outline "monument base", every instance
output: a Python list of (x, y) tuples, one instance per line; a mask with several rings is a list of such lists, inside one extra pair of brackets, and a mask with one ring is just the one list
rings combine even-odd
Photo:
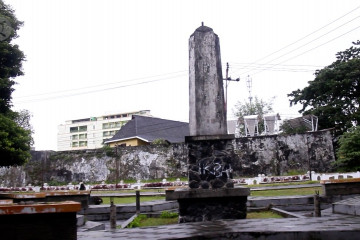
[(247, 196), (250, 195), (250, 188), (229, 188), (231, 189), (222, 188), (220, 189), (188, 189), (166, 190), (166, 200), (177, 200), (179, 204), (179, 223), (194, 222), (200, 222), (224, 219), (245, 219), (247, 211)]

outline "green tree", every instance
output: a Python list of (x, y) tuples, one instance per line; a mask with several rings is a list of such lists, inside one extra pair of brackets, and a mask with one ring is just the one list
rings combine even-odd
[(2, 0), (0, 0), (0, 17), (1, 29), (11, 29), (9, 36), (5, 33), (4, 37), (7, 37), (0, 42), (0, 97), (0, 113), (7, 114), (9, 113), (11, 106), (11, 95), (14, 90), (13, 86), (17, 83), (14, 80), (15, 77), (23, 75), (22, 68), (22, 63), (25, 59), (25, 55), (23, 53), (16, 44), (11, 43), (12, 40), (18, 37), (17, 30), (22, 26), (22, 22), (18, 21), (14, 13), (10, 6), (4, 4)]
[(1, 157), (0, 162), (0, 166), (5, 166), (22, 165), (31, 157), (30, 152), (30, 146), (32, 138), (31, 137), (31, 130), (26, 130), (18, 125), (11, 119), (7, 117), (0, 113), (0, 155)]
[(30, 122), (32, 115), (28, 110), (21, 110), (17, 112), (14, 112), (15, 115), (14, 120), (17, 124), (20, 127), (30, 132), (31, 141), (31, 145), (33, 145), (34, 141), (33, 140), (32, 135), (34, 132), (33, 126), (32, 126)]
[(359, 171), (360, 169), (360, 126), (356, 126), (358, 127), (352, 127), (339, 138), (339, 147), (337, 151), (337, 159), (335, 163), (335, 166), (341, 171)]
[(360, 102), (360, 40), (353, 42), (354, 46), (336, 54), (337, 60), (330, 65), (322, 69), (315, 72), (315, 79), (309, 82), (308, 86), (301, 90), (299, 89), (289, 94), (290, 100), (290, 105), (297, 104), (302, 104), (302, 108), (299, 112), (305, 115), (312, 114), (318, 117), (321, 128), (335, 128), (335, 135), (338, 136), (353, 126), (359, 124), (360, 118), (359, 106)]
[(244, 135), (245, 133), (244, 127), (243, 124), (244, 124), (243, 120), (244, 116), (255, 115), (259, 116), (258, 117), (259, 125), (259, 133), (260, 133), (265, 130), (264, 129), (264, 122), (263, 117), (264, 115), (273, 111), (273, 106), (272, 108), (274, 98), (272, 98), (268, 101), (265, 101), (255, 96), (252, 102), (248, 101), (243, 101), (245, 102), (239, 101), (237, 102), (233, 111), (233, 114), (237, 117), (240, 124), (240, 134)]
[(12, 44), (12, 40), (18, 37), (17, 30), (22, 26), (22, 22), (18, 21), (14, 13), (10, 6), (4, 4), (3, 0), (0, 0), (0, 166), (5, 166), (20, 165), (26, 162), (30, 157), (30, 145), (32, 141), (31, 134), (32, 129), (23, 126), (26, 123), (20, 120), (23, 113), (17, 113), (12, 111), (11, 96), (14, 90), (13, 86), (17, 83), (14, 80), (15, 77), (23, 75), (22, 68), (22, 63), (25, 59), (25, 56), (16, 44)]

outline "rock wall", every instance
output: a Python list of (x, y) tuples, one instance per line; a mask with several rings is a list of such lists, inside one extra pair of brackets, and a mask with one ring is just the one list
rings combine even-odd
[(235, 142), (236, 155), (238, 155), (242, 168), (241, 172), (243, 176), (255, 176), (258, 174), (273, 175), (278, 176), (286, 174), (292, 171), (305, 172), (309, 171), (324, 172), (332, 171), (332, 164), (335, 160), (331, 131), (319, 131), (303, 134), (263, 136), (259, 137), (237, 138)]
[(4, 168), (0, 168), (0, 185), (12, 187), (19, 186), (24, 186), (28, 184), (39, 185), (46, 183), (53, 185), (60, 183), (78, 183), (82, 181), (88, 183), (98, 183), (104, 181), (117, 183), (124, 179), (161, 179), (169, 176), (174, 177), (186, 176), (186, 160), (187, 150), (183, 144), (175, 144), (170, 146), (162, 145), (153, 145), (134, 147), (119, 147), (116, 149), (104, 149), (56, 152), (52, 151), (35, 151), (31, 152), (32, 158), (28, 163), (20, 167)]
[[(48, 151), (33, 151), (31, 160), (22, 167), (0, 168), (0, 185), (11, 187), (24, 186), (28, 184), (39, 185), (45, 182), (49, 184), (77, 182), (83, 181), (87, 183), (97, 183), (103, 181), (118, 183), (121, 179), (160, 179), (170, 177), (187, 176), (188, 147), (184, 144), (174, 144), (169, 146), (163, 145), (151, 145), (135, 147), (119, 147), (115, 149), (104, 149), (60, 152)], [(335, 161), (331, 131), (320, 131), (311, 133), (282, 136), (278, 135), (247, 138), (239, 138), (232, 140), (234, 155), (234, 159), (237, 163), (233, 173), (235, 178), (244, 176), (253, 177), (259, 174), (274, 175), (282, 175), (294, 170), (301, 172), (313, 171), (320, 172), (331, 172), (331, 163)]]

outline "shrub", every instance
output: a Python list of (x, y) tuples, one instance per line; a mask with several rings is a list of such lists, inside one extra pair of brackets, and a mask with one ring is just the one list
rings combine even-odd
[(173, 218), (178, 217), (178, 213), (176, 212), (162, 211), (164, 212), (161, 212), (160, 218)]

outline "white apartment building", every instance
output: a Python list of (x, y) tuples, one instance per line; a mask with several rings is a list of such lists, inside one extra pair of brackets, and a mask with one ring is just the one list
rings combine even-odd
[(65, 124), (58, 125), (57, 148), (58, 151), (76, 150), (85, 149), (94, 149), (103, 147), (103, 143), (107, 140), (114, 136), (117, 131), (125, 124), (132, 119), (132, 115), (141, 115), (150, 116), (150, 110), (140, 110), (142, 111), (120, 113), (103, 115), (104, 116), (86, 118), (82, 119), (70, 120), (66, 121)]

